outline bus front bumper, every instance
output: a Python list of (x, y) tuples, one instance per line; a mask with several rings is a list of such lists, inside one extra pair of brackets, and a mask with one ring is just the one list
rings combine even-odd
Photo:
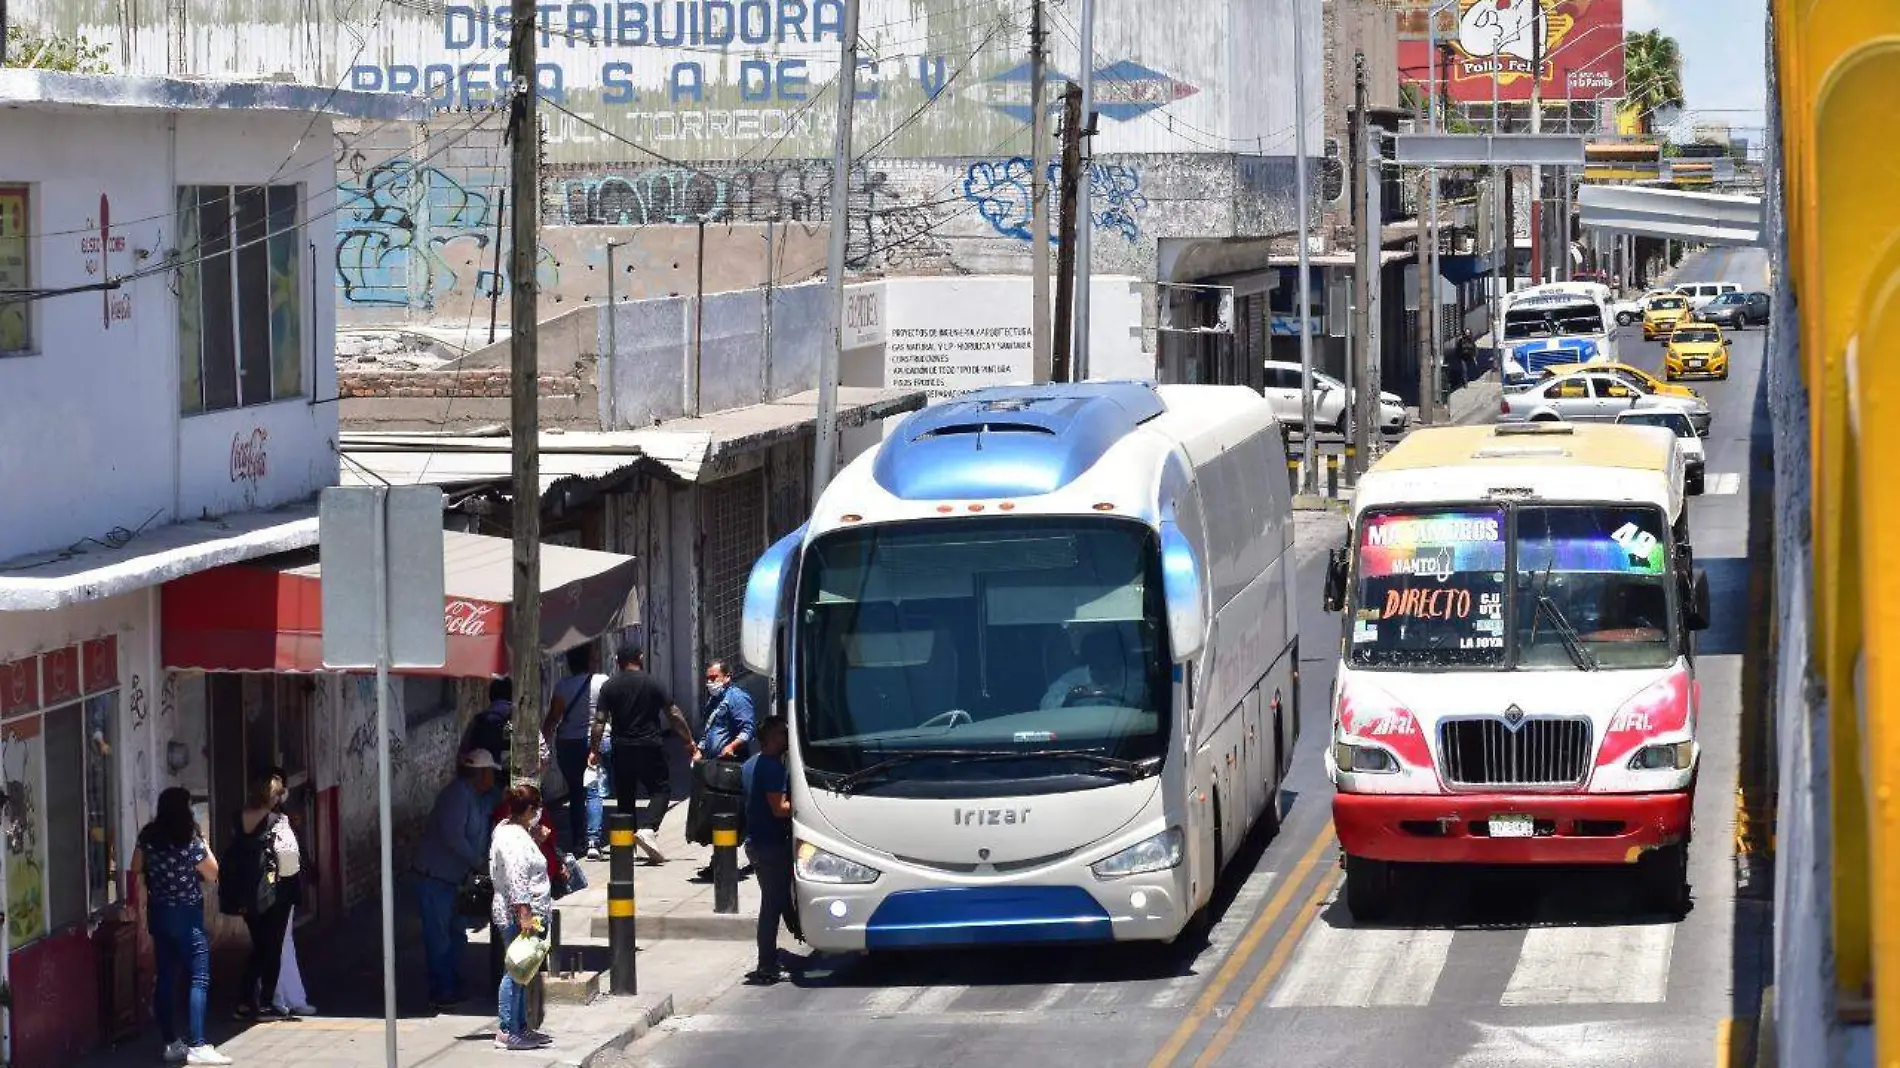
[(1173, 871), (1096, 883), (1092, 886), (1003, 884), (922, 888), (882, 892), (875, 886), (851, 887), (798, 881), (796, 892), (804, 940), (819, 952), (845, 952), (986, 946), (1169, 940), (1184, 927), (1186, 894), (1175, 883)]
[[(1688, 840), (1693, 794), (1684, 791), (1647, 794), (1467, 794), (1417, 795), (1335, 794), (1332, 815), (1341, 847), (1349, 855), (1400, 863), (1607, 865), (1633, 863), (1649, 850)], [(1520, 829), (1528, 816), (1532, 833), (1522, 837), (1493, 837), (1492, 829)]]

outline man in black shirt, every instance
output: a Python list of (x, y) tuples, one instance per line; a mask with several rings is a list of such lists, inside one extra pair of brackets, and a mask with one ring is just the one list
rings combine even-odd
[[(651, 863), (662, 863), (666, 858), (657, 845), (657, 833), (670, 801), (669, 763), (664, 744), (668, 728), (683, 741), (695, 763), (701, 756), (687, 720), (663, 685), (642, 670), (643, 649), (631, 643), (621, 646), (616, 660), (620, 670), (600, 687), (591, 743), (598, 750), (604, 724), (611, 722), (614, 739), (612, 754), (615, 782), (626, 784), (616, 789), (616, 804), (621, 812), (636, 814), (639, 825), (635, 843)], [(636, 796), (642, 790), (648, 795), (644, 810), (636, 809)]]

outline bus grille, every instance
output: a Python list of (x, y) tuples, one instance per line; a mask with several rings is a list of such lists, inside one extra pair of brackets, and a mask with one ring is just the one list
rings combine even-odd
[(1587, 773), (1591, 752), (1591, 726), (1589, 720), (1566, 718), (1527, 718), (1514, 730), (1499, 718), (1450, 720), (1440, 724), (1441, 765), (1448, 783), (1466, 786), (1560, 786), (1580, 783)]

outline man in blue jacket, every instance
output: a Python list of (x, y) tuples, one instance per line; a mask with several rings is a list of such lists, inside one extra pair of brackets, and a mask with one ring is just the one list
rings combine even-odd
[(437, 796), (418, 846), (414, 865), (415, 891), (420, 910), (431, 1003), (442, 1012), (469, 999), (461, 983), (460, 965), (467, 942), (467, 929), (455, 909), (458, 890), (472, 870), (486, 871), (491, 827), (489, 815), (495, 806), (498, 763), (488, 749), (477, 747), (462, 754), (459, 774)]

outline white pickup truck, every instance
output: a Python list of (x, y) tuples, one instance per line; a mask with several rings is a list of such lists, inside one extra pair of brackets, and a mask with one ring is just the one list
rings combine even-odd
[(1677, 291), (1672, 289), (1651, 289), (1637, 298), (1613, 303), (1611, 308), (1618, 326), (1629, 326), (1640, 322), (1646, 312), (1648, 303), (1654, 297), (1668, 295), (1677, 295)]

